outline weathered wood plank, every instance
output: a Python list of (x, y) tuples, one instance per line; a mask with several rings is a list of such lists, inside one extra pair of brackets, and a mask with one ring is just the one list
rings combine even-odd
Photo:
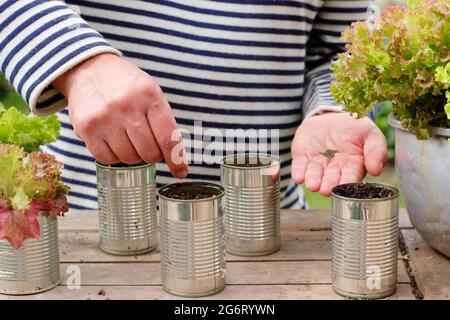
[[(125, 299), (148, 300), (160, 300), (165, 299), (170, 300), (185, 299), (173, 296), (167, 293), (159, 286), (85, 286), (78, 289), (70, 290), (63, 286), (59, 286), (53, 290), (40, 294), (29, 296), (0, 296), (0, 300), (44, 300), (48, 299), (62, 300), (66, 299), (81, 300), (102, 300), (109, 299), (114, 300)], [(312, 299), (327, 300), (346, 299), (333, 292), (331, 286), (327, 285), (247, 285), (243, 286), (239, 285), (227, 285), (224, 291), (216, 295), (201, 299), (240, 300), (264, 300), (281, 299), (308, 300)], [(391, 300), (403, 300), (414, 299), (408, 284), (398, 284), (396, 294), (386, 299)]]
[[(300, 231), (298, 232), (285, 232), (282, 236), (283, 240), (281, 250), (271, 255), (258, 257), (240, 257), (232, 255), (227, 255), (227, 261), (300, 261), (327, 260), (331, 260), (331, 231)], [(156, 262), (160, 261), (160, 255), (158, 249), (150, 253), (137, 256), (115, 256), (104, 253), (98, 248), (99, 242), (99, 236), (97, 231), (63, 231), (59, 233), (60, 241), (60, 258), (62, 262), (80, 263), (87, 262), (93, 263), (98, 262)]]
[[(115, 256), (104, 253), (98, 248), (99, 242), (99, 237), (98, 232), (86, 231), (75, 232), (71, 231), (64, 231), (59, 233), (60, 243), (60, 258), (62, 262), (124, 262), (122, 261), (156, 262), (160, 261), (160, 255), (158, 249), (150, 253), (137, 256)], [(271, 255), (260, 257), (240, 257), (232, 255), (227, 256), (227, 261), (259, 261), (263, 260), (278, 261), (307, 260), (327, 260), (331, 259), (331, 250), (330, 231), (322, 233), (318, 236), (311, 239), (310, 234), (316, 232), (305, 232), (297, 233), (295, 240), (284, 240), (282, 246), (281, 250)]]
[[(282, 262), (229, 262), (227, 265), (227, 284), (249, 285), (260, 284), (331, 284), (331, 261), (284, 261)], [(88, 263), (78, 264), (81, 272), (81, 285), (160, 285), (160, 263), (131, 263)], [(399, 283), (409, 283), (409, 278), (404, 269), (403, 263), (399, 260)], [(69, 264), (65, 263), (61, 265), (61, 272), (64, 284), (68, 276), (66, 271)]]
[[(282, 210), (281, 217), (281, 225), (283, 231), (316, 231), (331, 230), (331, 210), (325, 209), (317, 209), (315, 210)], [(406, 209), (402, 208), (399, 211), (399, 224), (400, 228), (412, 228)]]
[(98, 218), (97, 211), (72, 210), (70, 210), (66, 215), (58, 220), (58, 229), (61, 230), (86, 231), (98, 231)]
[(450, 300), (450, 259), (430, 248), (416, 230), (402, 230), (402, 233), (408, 248), (409, 256), (409, 262), (412, 268), (412, 272), (418, 285), (419, 289), (424, 295), (424, 299), (443, 299)]
[[(281, 224), (283, 232), (306, 231), (316, 231), (331, 230), (331, 211), (327, 209), (322, 209), (318, 210), (282, 210), (281, 217)], [(71, 210), (65, 217), (59, 220), (59, 230), (85, 231), (89, 230), (93, 231), (98, 230), (97, 213), (96, 211), (87, 211)], [(405, 209), (400, 209), (400, 228), (412, 228), (409, 218)]]

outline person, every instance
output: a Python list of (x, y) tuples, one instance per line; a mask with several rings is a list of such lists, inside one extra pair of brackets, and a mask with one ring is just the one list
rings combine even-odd
[[(200, 121), (203, 129), (278, 130), (281, 165), (281, 180), (282, 208), (299, 208), (306, 205), (300, 184), (304, 183), (309, 190), (329, 196), (334, 185), (362, 180), (365, 174), (379, 175), (387, 158), (386, 142), (382, 134), (370, 119), (357, 119), (342, 111), (342, 107), (334, 102), (329, 91), (332, 75), (329, 62), (345, 48), (339, 34), (354, 21), (366, 19), (370, 1), (316, 0), (185, 0), (119, 1), (97, 0), (84, 1), (0, 0), (0, 71), (25, 99), (34, 113), (40, 115), (57, 113), (63, 128), (57, 142), (44, 148), (64, 163), (63, 178), (71, 187), (69, 202), (73, 209), (93, 209), (97, 208), (96, 197), (95, 159), (104, 164), (149, 162), (157, 164), (158, 186), (183, 178), (195, 180), (217, 181), (221, 178), (217, 164), (179, 162), (171, 158), (171, 152), (181, 141), (172, 137), (177, 127), (192, 133), (196, 121)], [(204, 152), (204, 144), (184, 154)]]

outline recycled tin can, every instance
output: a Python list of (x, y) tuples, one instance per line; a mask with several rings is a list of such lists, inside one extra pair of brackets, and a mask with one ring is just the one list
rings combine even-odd
[(42, 215), (39, 216), (40, 232), (40, 239), (26, 239), (20, 248), (15, 249), (5, 240), (0, 240), (0, 293), (7, 295), (21, 295), (34, 294), (50, 290), (55, 287), (61, 282), (60, 273), (57, 220), (52, 220)]
[[(335, 292), (346, 297), (373, 299), (386, 297), (396, 292), (399, 225), (399, 190), (392, 186), (374, 183), (368, 184), (389, 190), (389, 195), (383, 198), (367, 199), (358, 199), (345, 197), (335, 194), (338, 187), (332, 188), (332, 284)], [(346, 184), (357, 186), (362, 184)]]
[[(198, 297), (211, 295), (222, 291), (225, 287), (225, 247), (222, 202), (224, 191), (222, 187), (215, 184), (203, 182), (186, 182), (171, 184), (163, 187), (159, 190), (160, 228), (161, 270), (162, 283), (164, 290), (171, 294), (187, 297)], [(186, 198), (186, 194), (196, 194), (196, 196)], [(200, 193), (203, 197), (198, 196)]]
[(225, 191), (224, 211), (225, 217), (226, 243), (226, 249), (228, 253), (241, 256), (260, 256), (270, 254), (279, 250), (281, 245), (280, 218), (280, 161), (274, 157), (261, 154), (241, 154), (225, 158), (221, 164), (221, 181)]
[(100, 249), (107, 253), (115, 255), (135, 255), (149, 252), (156, 248), (157, 240), (156, 176), (156, 170), (153, 164), (142, 164), (133, 166), (119, 165), (105, 166), (97, 162), (97, 180), (99, 211)]

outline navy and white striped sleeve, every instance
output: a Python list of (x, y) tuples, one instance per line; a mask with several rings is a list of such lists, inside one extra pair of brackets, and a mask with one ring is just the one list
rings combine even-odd
[(330, 61), (337, 58), (337, 54), (345, 49), (345, 44), (341, 38), (341, 34), (352, 22), (366, 19), (369, 5), (374, 1), (366, 0), (362, 1), (356, 0), (352, 1), (344, 0), (325, 0), (315, 20), (309, 41), (307, 46), (305, 86), (306, 88), (303, 103), (303, 113), (305, 118), (327, 111), (342, 111), (342, 106), (336, 103), (330, 93), (330, 86), (333, 80), (332, 73), (330, 66)]
[(74, 66), (91, 57), (101, 53), (111, 53), (120, 54), (97, 32), (88, 26), (85, 21), (62, 1), (32, 0), (0, 0), (0, 70), (6, 78), (25, 99), (34, 113), (41, 115), (49, 114), (64, 108), (67, 104), (63, 96), (54, 89), (51, 84), (54, 80)]

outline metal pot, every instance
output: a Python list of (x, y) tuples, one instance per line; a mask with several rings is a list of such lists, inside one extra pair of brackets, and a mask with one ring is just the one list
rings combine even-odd
[(40, 233), (40, 239), (27, 239), (20, 248), (15, 249), (5, 240), (0, 240), (0, 294), (15, 295), (19, 295), (34, 294), (49, 290), (57, 286), (60, 282), (59, 252), (58, 243), (58, 225), (56, 220), (51, 220), (44, 216), (39, 215)]
[[(333, 187), (332, 196), (332, 282), (334, 291), (342, 296), (357, 298), (369, 298), (373, 299), (386, 297), (394, 293), (396, 289), (397, 277), (397, 266), (399, 223), (399, 191), (395, 187), (374, 183), (369, 184), (391, 191), (391, 195), (384, 198), (370, 199), (357, 199), (345, 197), (336, 194), (335, 190), (341, 186)], [(354, 183), (349, 185), (357, 186), (363, 183)]]
[(157, 240), (156, 181), (156, 172), (154, 164), (145, 164), (133, 166), (120, 165), (114, 166), (105, 166), (97, 163), (97, 180), (99, 211), (100, 249), (107, 253), (117, 255), (134, 255), (146, 253), (156, 248)]
[(388, 122), (396, 129), (396, 166), (400, 179), (402, 192), (404, 196), (407, 210), (412, 224), (430, 246), (444, 254), (450, 258), (450, 191), (449, 187), (450, 177), (450, 145), (448, 141), (450, 137), (450, 129), (434, 128), (432, 137), (427, 140), (417, 140), (415, 134), (403, 128), (400, 122), (391, 117)]
[(225, 215), (226, 245), (227, 252), (235, 255), (246, 256), (260, 256), (270, 254), (279, 250), (281, 245), (280, 216), (280, 163), (278, 159), (267, 155), (257, 154), (241, 154), (225, 158), (221, 164), (221, 181), (225, 191), (224, 211)]
[[(188, 182), (168, 185), (159, 189), (160, 227), (161, 267), (162, 284), (165, 291), (175, 295), (190, 297), (197, 297), (211, 295), (219, 292), (225, 288), (225, 242), (222, 203), (224, 191), (221, 186), (207, 182), (195, 183)], [(211, 193), (210, 197), (202, 199), (184, 200), (172, 198), (173, 192), (194, 192), (194, 188), (198, 191)]]

